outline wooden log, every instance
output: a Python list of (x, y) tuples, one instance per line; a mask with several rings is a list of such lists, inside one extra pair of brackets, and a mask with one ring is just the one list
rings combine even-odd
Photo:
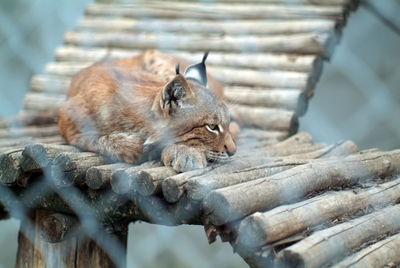
[(248, 36), (228, 36), (204, 37), (196, 35), (186, 35), (166, 34), (158, 35), (146, 33), (134, 34), (136, 33), (104, 33), (82, 32), (74, 32), (70, 31), (65, 33), (65, 41), (66, 45), (84, 46), (88, 47), (93, 46), (132, 49), (140, 49), (161, 48), (164, 50), (170, 50), (203, 51), (207, 50), (216, 51), (239, 52), (258, 53), (263, 52), (306, 54), (311, 54), (329, 57), (336, 42), (336, 36), (323, 33), (302, 34), (279, 36), (281, 35), (260, 37), (256, 41)]
[(290, 267), (297, 265), (304, 267), (319, 267), (324, 264), (335, 262), (350, 254), (353, 249), (357, 248), (366, 242), (377, 239), (383, 235), (400, 231), (400, 205), (395, 206), (390, 206), (381, 210), (364, 216), (351, 221), (340, 224), (324, 230), (318, 231), (305, 239), (283, 250), (277, 255), (276, 264), (280, 267)]
[(49, 126), (45, 126), (35, 127), (37, 126), (24, 127), (20, 128), (14, 127), (7, 129), (0, 129), (0, 139), (8, 138), (23, 137), (42, 137), (55, 136), (59, 134), (58, 126), (56, 125), (51, 125)]
[[(221, 165), (216, 165), (197, 171), (187, 172), (166, 178), (162, 183), (162, 189), (164, 197), (167, 201), (172, 203), (176, 202), (181, 198), (185, 191), (184, 186), (192, 178), (206, 174), (210, 175), (215, 174), (231, 173), (241, 169), (245, 169), (268, 163), (272, 159), (258, 156), (252, 157), (247, 155), (244, 157), (237, 157), (240, 153), (239, 151), (230, 161)], [(289, 148), (286, 152), (295, 150), (301, 144), (308, 144), (312, 143), (312, 137), (307, 133), (301, 132), (273, 146), (269, 147), (266, 153), (270, 157), (280, 154), (284, 148)], [(260, 135), (260, 131), (256, 131), (255, 134)]]
[[(276, 54), (262, 53), (223, 53), (216, 51), (212, 51), (207, 59), (207, 66), (225, 66), (239, 68), (243, 68), (267, 70), (278, 70), (300, 72), (311, 72), (321, 67), (322, 63), (322, 59), (316, 56), (310, 55)], [(76, 62), (93, 63), (100, 60), (105, 59), (128, 58), (138, 56), (144, 50), (121, 49), (115, 48), (106, 48), (66, 46), (60, 46), (56, 52), (56, 57), (57, 61), (69, 62), (72, 61)], [(203, 57), (203, 52), (193, 52), (170, 50), (162, 50), (166, 52), (183, 58), (191, 62), (196, 62)], [(41, 75), (34, 79), (41, 80)], [(48, 81), (44, 80), (42, 84)]]
[(27, 181), (25, 175), (22, 171), (20, 164), (22, 159), (22, 148), (18, 148), (6, 152), (0, 155), (0, 183), (6, 185), (13, 185), (18, 183), (22, 186), (26, 186)]
[(166, 178), (177, 174), (175, 170), (171, 167), (161, 166), (163, 167), (159, 167), (153, 168), (140, 170), (137, 175), (137, 191), (141, 194), (145, 196), (156, 194), (161, 192), (161, 185), (162, 181)]
[(58, 112), (56, 113), (49, 111), (51, 112), (45, 112), (35, 113), (23, 111), (20, 111), (18, 114), (9, 118), (4, 119), (0, 119), (0, 129), (5, 128), (15, 127), (36, 126), (47, 126), (57, 124), (58, 120)]
[(340, 155), (345, 155), (354, 152), (354, 147), (346, 143), (341, 143), (317, 151), (323, 150), (324, 152), (320, 152), (316, 154), (310, 153), (291, 154), (287, 157), (280, 157), (273, 159), (262, 165), (250, 167), (246, 169), (228, 173), (220, 174), (205, 174), (191, 179), (187, 181), (184, 186), (184, 189), (190, 199), (199, 200), (203, 199), (211, 190), (218, 189), (270, 176), (301, 165), (313, 163), (311, 159), (325, 156), (325, 152), (329, 151), (331, 152), (330, 156), (335, 154)]
[[(208, 71), (219, 81), (227, 85), (255, 86), (271, 88), (297, 88), (304, 91), (309, 91), (313, 84), (308, 81), (315, 81), (314, 74), (320, 74), (319, 70), (316, 70), (310, 74), (301, 72), (284, 71), (276, 70), (270, 70), (266, 71), (262, 70), (247, 69), (243, 68), (239, 69), (235, 68), (218, 66), (208, 66)], [(45, 72), (51, 75), (72, 76), (81, 70), (91, 65), (91, 63), (83, 62), (78, 63), (74, 62), (54, 62), (46, 64)]]
[(88, 187), (94, 190), (104, 189), (110, 185), (111, 178), (114, 174), (120, 170), (123, 170), (128, 168), (132, 166), (131, 165), (126, 163), (116, 163), (114, 164), (109, 164), (98, 166), (91, 167), (87, 170), (86, 175), (86, 183)]
[(172, 18), (209, 19), (217, 20), (238, 19), (313, 19), (318, 18), (344, 20), (344, 11), (342, 7), (319, 6), (293, 6), (271, 5), (257, 5), (256, 7), (252, 5), (240, 4), (231, 5), (215, 4), (186, 3), (182, 2), (167, 2), (163, 1), (158, 3), (154, 2), (147, 2), (124, 5), (116, 5), (92, 4), (87, 6), (86, 13), (91, 16), (100, 16), (98, 15), (125, 17), (136, 17), (140, 16), (145, 17)]
[(272, 140), (270, 139), (277, 140), (282, 140), (286, 138), (287, 138), (287, 132), (275, 131), (266, 131), (258, 129), (246, 128), (242, 128), (239, 133), (238, 139), (239, 143), (242, 140), (255, 140), (259, 141), (266, 140)]
[(196, 176), (200, 176), (211, 170), (215, 168), (214, 166), (210, 166), (212, 167), (207, 167), (203, 169), (199, 169), (182, 173), (172, 176), (166, 178), (161, 182), (161, 186), (164, 198), (167, 202), (171, 203), (175, 203), (179, 201), (182, 197), (185, 191), (183, 185), (188, 182), (187, 181)]
[[(36, 210), (32, 218), (32, 224), (28, 224), (24, 221), (21, 225), (21, 230), (19, 234), (19, 244), (16, 267), (32, 267), (36, 268), (43, 267), (75, 267), (79, 268), (88, 267), (125, 267), (125, 262), (122, 253), (118, 255), (119, 259), (108, 250), (103, 249), (96, 241), (101, 241), (103, 246), (107, 242), (106, 239), (110, 236), (106, 236), (102, 233), (96, 233), (95, 241), (84, 235), (77, 237), (72, 237), (56, 243), (50, 243), (44, 240), (40, 234), (41, 223), (51, 212), (40, 210)], [(122, 243), (121, 247), (124, 251), (125, 244)], [(127, 239), (121, 238), (121, 241)]]
[(44, 91), (56, 93), (66, 93), (70, 85), (70, 82), (71, 78), (69, 77), (61, 77), (45, 75), (40, 74), (38, 75), (34, 75), (31, 80), (30, 84), (32, 90), (35, 91)]
[[(210, 190), (221, 187), (225, 187), (224, 184), (231, 185), (231, 184), (240, 183), (240, 180), (252, 179), (256, 172), (250, 172), (247, 178), (234, 175), (239, 172), (253, 169), (254, 167), (262, 169), (262, 166), (275, 161), (280, 163), (285, 160), (282, 158), (271, 157), (276, 154), (279, 154), (279, 150), (275, 150), (271, 149), (263, 153), (251, 154), (242, 154), (237, 156), (226, 162), (209, 167), (211, 168), (198, 173), (184, 173), (169, 177), (161, 181), (163, 193), (166, 200), (172, 203), (178, 201), (186, 191), (190, 199), (195, 200), (202, 199)], [(285, 154), (297, 153), (298, 147), (293, 147), (291, 151), (289, 148), (281, 153)], [(314, 145), (309, 146), (300, 147), (301, 152), (312, 150), (315, 149)], [(292, 160), (291, 163), (303, 163), (302, 161), (296, 160)], [(303, 155), (302, 153), (298, 155), (300, 159)], [(201, 183), (202, 181), (206, 182), (203, 186)], [(196, 184), (199, 179), (200, 185)], [(275, 169), (277, 173), (279, 169)], [(230, 182), (228, 178), (232, 179)]]
[(232, 108), (239, 117), (241, 123), (246, 127), (251, 127), (260, 128), (266, 130), (287, 131), (289, 135), (297, 132), (298, 128), (298, 118), (294, 111), (289, 111), (281, 109), (254, 107), (239, 105), (234, 105)]
[(245, 218), (240, 224), (237, 230), (237, 238), (236, 243), (245, 245), (248, 247), (257, 247), (283, 239), (305, 230), (339, 217), (344, 216), (349, 216), (360, 211), (367, 211), (372, 208), (377, 209), (391, 204), (395, 204), (400, 197), (400, 179), (394, 180), (366, 190), (362, 190), (357, 192), (353, 190), (345, 191), (331, 192), (297, 203), (289, 205), (281, 206), (266, 212), (257, 212)]
[(50, 212), (42, 211), (34, 211), (31, 219), (22, 221), (19, 236), (19, 242), (16, 267), (69, 267), (74, 264), (74, 258), (76, 250), (76, 240), (74, 239), (69, 240), (56, 244), (51, 244), (42, 240), (39, 234), (39, 222)]
[(43, 239), (48, 242), (53, 243), (57, 243), (70, 238), (74, 233), (76, 234), (77, 229), (78, 221), (75, 217), (70, 215), (58, 213), (54, 213), (45, 217), (40, 223), (40, 227), (41, 231), (40, 234)]
[(8, 219), (10, 217), (9, 212), (5, 206), (0, 202), (0, 220)]
[[(279, 71), (272, 70), (268, 71), (264, 71), (248, 69), (237, 69), (226, 67), (214, 67), (210, 66), (208, 69), (218, 81), (227, 85), (231, 85), (274, 88), (296, 88), (308, 92), (313, 88), (315, 83), (310, 83), (318, 78), (313, 77), (314, 73), (305, 73), (295, 72)], [(314, 72), (319, 74), (319, 71)]]
[(110, 181), (111, 186), (113, 191), (119, 194), (125, 194), (131, 191), (135, 192), (138, 188), (138, 174), (141, 170), (154, 168), (161, 167), (162, 163), (158, 161), (149, 161), (140, 165), (131, 167), (126, 169), (117, 171), (111, 176)]
[(25, 95), (24, 104), (24, 109), (28, 110), (43, 111), (53, 111), (51, 112), (58, 111), (58, 110), (65, 101), (66, 99), (67, 98), (63, 95), (47, 94), (33, 93), (29, 93)]
[(358, 152), (358, 147), (354, 142), (350, 141), (341, 141), (335, 144), (309, 153), (305, 153), (302, 155), (294, 155), (294, 157), (299, 158), (301, 157), (306, 158), (324, 158), (335, 157), (339, 156), (344, 157), (352, 154)]
[(254, 90), (247, 88), (234, 87), (232, 88), (228, 88), (224, 90), (224, 94), (230, 103), (245, 105), (266, 107), (281, 108), (290, 110), (294, 110), (299, 115), (303, 115), (306, 111), (308, 102), (305, 94), (300, 90), (258, 90)]
[(375, 153), (360, 155), (349, 156), (343, 159), (328, 159), (313, 163), (299, 166), (269, 177), (259, 179), (252, 181), (215, 190), (210, 193), (204, 200), (204, 206), (206, 214), (210, 218), (210, 222), (216, 225), (220, 225), (251, 214), (255, 212), (270, 209), (282, 204), (288, 203), (303, 197), (309, 193), (326, 189), (332, 187), (350, 185), (359, 182), (378, 177), (384, 177), (399, 173), (400, 169), (400, 150), (383, 153)]
[(183, 198), (178, 202), (172, 205), (167, 203), (161, 198), (158, 196), (143, 196), (139, 194), (134, 194), (132, 198), (137, 207), (137, 210), (140, 210), (143, 214), (143, 218), (147, 219), (148, 222), (160, 224), (173, 226), (181, 224), (201, 224), (201, 203), (191, 201), (186, 198)]
[[(18, 236), (18, 247), (15, 268), (31, 268), (34, 258), (34, 253), (38, 254), (37, 250), (35, 253), (34, 241), (35, 235), (35, 230), (28, 215), (21, 220)], [(34, 217), (34, 212), (33, 215)]]
[[(38, 143), (43, 142), (41, 143), (57, 144), (61, 144), (65, 143), (65, 140), (59, 135), (55, 136), (45, 137), (25, 137), (13, 138), (1, 139), (0, 142), (0, 148), (6, 148), (21, 147), (34, 143)], [(2, 149), (0, 149), (1, 151), (5, 151)]]
[[(246, 3), (249, 4), (261, 4), (294, 5), (299, 5), (303, 6), (304, 5), (323, 6), (327, 5), (328, 6), (352, 6), (358, 3), (356, 2), (358, 1), (350, 0), (284, 0), (286, 1), (278, 0), (247, 0)], [(243, 4), (243, 0), (219, 0), (218, 3), (227, 3), (231, 4), (234, 3), (238, 3)], [(101, 3), (116, 3), (112, 0), (102, 0)], [(198, 1), (196, 0), (183, 0), (186, 2), (194, 2), (198, 3)]]
[(184, 22), (175, 20), (171, 20), (159, 18), (138, 20), (130, 18), (118, 18), (112, 17), (101, 16), (97, 17), (87, 17), (79, 20), (76, 30), (83, 31), (109, 32), (114, 31), (122, 32), (126, 31), (131, 32), (162, 32), (197, 33), (207, 34), (254, 35), (293, 34), (315, 32), (330, 32), (334, 30), (336, 22), (333, 20), (321, 20), (323, 19), (289, 21), (283, 20), (269, 21), (257, 20), (235, 21), (185, 20)]
[(24, 172), (33, 172), (45, 169), (50, 166), (52, 162), (60, 153), (64, 153), (68, 152), (75, 153), (79, 152), (79, 149), (73, 146), (69, 145), (44, 144), (40, 143), (37, 143), (35, 144), (31, 144), (26, 146), (22, 152), (22, 156), (21, 167)]
[(85, 176), (87, 171), (90, 167), (95, 166), (103, 165), (106, 163), (106, 159), (99, 155), (94, 153), (89, 152), (85, 152), (75, 153), (68, 152), (64, 153), (60, 153), (52, 162), (49, 168), (50, 172), (50, 177), (55, 185), (58, 187), (64, 187), (73, 185), (83, 185), (85, 181)]
[(337, 268), (352, 267), (356, 268), (371, 267), (388, 267), (400, 264), (400, 234), (396, 234), (369, 246), (366, 248), (346, 258), (342, 261), (332, 266), (333, 267)]

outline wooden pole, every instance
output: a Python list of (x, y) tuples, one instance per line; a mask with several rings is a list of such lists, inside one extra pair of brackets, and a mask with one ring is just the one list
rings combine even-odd
[[(63, 219), (60, 230), (51, 229), (61, 222), (57, 221), (53, 222), (48, 220), (55, 216), (51, 211), (35, 210), (32, 214), (31, 218), (22, 220), (18, 240), (19, 247), (18, 247), (16, 268), (26, 267), (29, 268), (54, 267), (74, 267), (78, 268), (95, 267), (125, 267), (125, 259), (114, 261), (102, 247), (98, 243), (81, 233), (70, 237), (66, 237), (57, 241), (47, 242), (41, 234), (54, 234), (54, 238), (61, 238), (60, 233), (63, 233), (63, 227), (72, 227), (65, 220), (68, 216), (58, 214), (57, 219)], [(126, 232), (116, 234), (123, 250), (126, 248)], [(96, 240), (100, 241), (101, 235), (97, 234)], [(125, 256), (125, 252), (121, 252), (121, 256)]]

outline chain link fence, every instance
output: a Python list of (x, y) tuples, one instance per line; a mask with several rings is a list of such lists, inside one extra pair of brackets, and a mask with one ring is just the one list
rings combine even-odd
[[(400, 148), (400, 91), (397, 87), (400, 83), (400, 63), (397, 58), (400, 52), (400, 37), (372, 13), (361, 5), (358, 11), (351, 16), (340, 44), (337, 48), (331, 63), (326, 65), (322, 76), (306, 114), (300, 121), (301, 130), (309, 131), (316, 140), (331, 143), (341, 139), (352, 139), (362, 148), (376, 147), (385, 150)], [(21, 108), (24, 93), (28, 90), (29, 80), (32, 74), (41, 72), (44, 64), (52, 59), (55, 47), (61, 43), (64, 31), (72, 27), (79, 16), (83, 14), (84, 7), (89, 1), (23, 1), (6, 1), (0, 4), (0, 42), (2, 72), (0, 76), (0, 117), (8, 116), (16, 113)], [(160, 262), (167, 267), (188, 267), (190, 263), (198, 263), (200, 267), (239, 267), (246, 266), (238, 256), (233, 257), (229, 245), (215, 244), (208, 246), (202, 227), (181, 226), (177, 227), (166, 227), (143, 224), (135, 224), (130, 233), (128, 251), (128, 267), (160, 267)], [(0, 267), (13, 267), (17, 243), (18, 221), (14, 220), (0, 221), (0, 247), (5, 249), (0, 255)], [(395, 23), (400, 24), (400, 19), (396, 16), (400, 11), (400, 1), (388, 0), (377, 8)], [(151, 254), (147, 254), (146, 248), (152, 248)], [(177, 243), (170, 245), (173, 238)]]

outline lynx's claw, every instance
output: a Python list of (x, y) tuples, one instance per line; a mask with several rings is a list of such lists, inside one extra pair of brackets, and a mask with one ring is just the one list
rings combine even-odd
[(180, 172), (184, 172), (189, 171), (195, 169), (202, 168), (206, 167), (207, 163), (206, 157), (205, 153), (200, 150), (199, 149), (180, 144), (173, 144), (167, 146), (162, 153), (162, 160), (164, 165), (168, 165), (172, 166), (175, 171)]

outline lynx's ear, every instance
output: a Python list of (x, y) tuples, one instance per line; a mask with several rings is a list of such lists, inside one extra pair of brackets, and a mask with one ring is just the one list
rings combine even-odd
[(205, 86), (207, 86), (207, 77), (206, 70), (205, 61), (207, 58), (209, 51), (207, 51), (204, 55), (202, 61), (202, 62), (188, 66), (186, 70), (185, 69), (184, 77), (187, 79), (191, 79), (196, 81), (200, 83)]
[(161, 92), (160, 105), (163, 112), (164, 118), (174, 113), (185, 100), (195, 95), (194, 94), (184, 77), (180, 74), (177, 74), (174, 79), (167, 83)]

